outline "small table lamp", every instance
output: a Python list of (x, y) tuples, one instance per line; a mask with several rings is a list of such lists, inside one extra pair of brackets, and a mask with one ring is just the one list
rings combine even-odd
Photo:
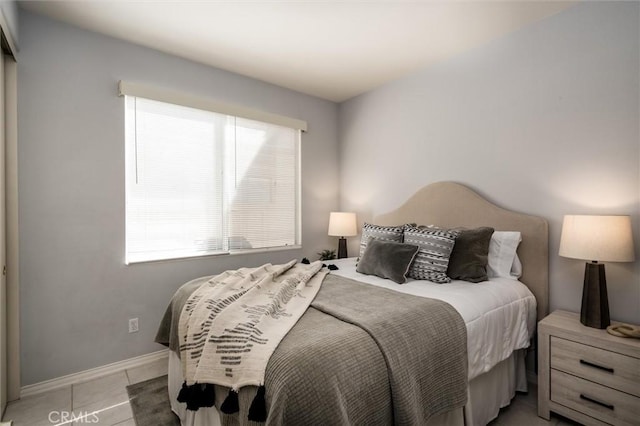
[(329, 221), (328, 234), (330, 236), (340, 236), (337, 256), (339, 259), (348, 257), (347, 254), (347, 250), (346, 239), (343, 237), (353, 236), (357, 235), (356, 214), (349, 212), (331, 212)]
[(559, 253), (560, 256), (593, 261), (586, 263), (582, 298), (581, 317), (581, 323), (590, 327), (603, 329), (610, 325), (609, 311), (604, 264), (597, 261), (614, 262), (634, 262), (634, 252), (630, 216), (622, 216), (564, 215)]

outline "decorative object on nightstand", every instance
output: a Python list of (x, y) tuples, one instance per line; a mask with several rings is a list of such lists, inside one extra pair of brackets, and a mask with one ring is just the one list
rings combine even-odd
[(619, 324), (615, 325), (611, 325), (607, 327), (607, 332), (612, 335), (619, 337), (628, 338), (635, 338), (640, 339), (640, 326), (635, 326), (627, 324)]
[[(623, 339), (610, 335), (606, 331), (585, 326), (580, 323), (578, 314), (561, 311), (555, 311), (538, 323), (538, 415), (548, 420), (552, 411), (586, 425), (638, 425), (640, 418), (640, 339)], [(614, 321), (613, 326), (620, 325)]]
[(602, 329), (607, 328), (610, 324), (609, 309), (604, 265), (597, 261), (612, 262), (634, 262), (634, 253), (630, 217), (622, 216), (564, 215), (559, 255), (565, 257), (593, 261), (586, 263), (585, 270), (580, 319), (581, 323), (590, 327)]
[(331, 212), (330, 217), (328, 231), (328, 236), (340, 236), (338, 250), (338, 259), (347, 257), (347, 252), (346, 237), (352, 236), (356, 236), (357, 234), (356, 214), (351, 212)]
[(330, 250), (326, 249), (318, 253), (319, 257), (319, 260), (323, 261), (328, 260), (332, 260), (336, 259), (336, 251), (334, 250)]

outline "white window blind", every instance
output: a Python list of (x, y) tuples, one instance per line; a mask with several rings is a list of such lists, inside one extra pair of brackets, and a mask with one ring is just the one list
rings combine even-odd
[(300, 245), (299, 220), (300, 130), (254, 120), (125, 95), (126, 116), (126, 263), (234, 252), (240, 250), (266, 249)]

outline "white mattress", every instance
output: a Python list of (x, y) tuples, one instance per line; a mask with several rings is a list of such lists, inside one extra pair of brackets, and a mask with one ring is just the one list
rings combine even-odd
[(470, 380), (488, 371), (511, 355), (514, 350), (528, 348), (535, 328), (536, 318), (536, 301), (534, 296), (524, 284), (516, 280), (507, 278), (492, 278), (488, 281), (479, 283), (471, 283), (463, 281), (455, 281), (445, 284), (438, 284), (427, 281), (409, 279), (405, 284), (400, 285), (385, 279), (356, 272), (356, 257), (325, 262), (338, 266), (339, 270), (330, 273), (407, 294), (438, 299), (449, 303), (460, 313), (467, 327), (469, 374)]

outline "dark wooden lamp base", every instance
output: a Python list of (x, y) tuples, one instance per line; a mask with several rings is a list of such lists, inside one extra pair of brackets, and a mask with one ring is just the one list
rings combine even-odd
[(610, 324), (609, 306), (608, 301), (605, 272), (605, 266), (596, 262), (586, 263), (580, 320), (582, 324), (594, 328), (603, 329), (607, 328)]
[(338, 259), (349, 257), (347, 255), (347, 243), (346, 238), (342, 237), (339, 240), (338, 253), (337, 255)]

